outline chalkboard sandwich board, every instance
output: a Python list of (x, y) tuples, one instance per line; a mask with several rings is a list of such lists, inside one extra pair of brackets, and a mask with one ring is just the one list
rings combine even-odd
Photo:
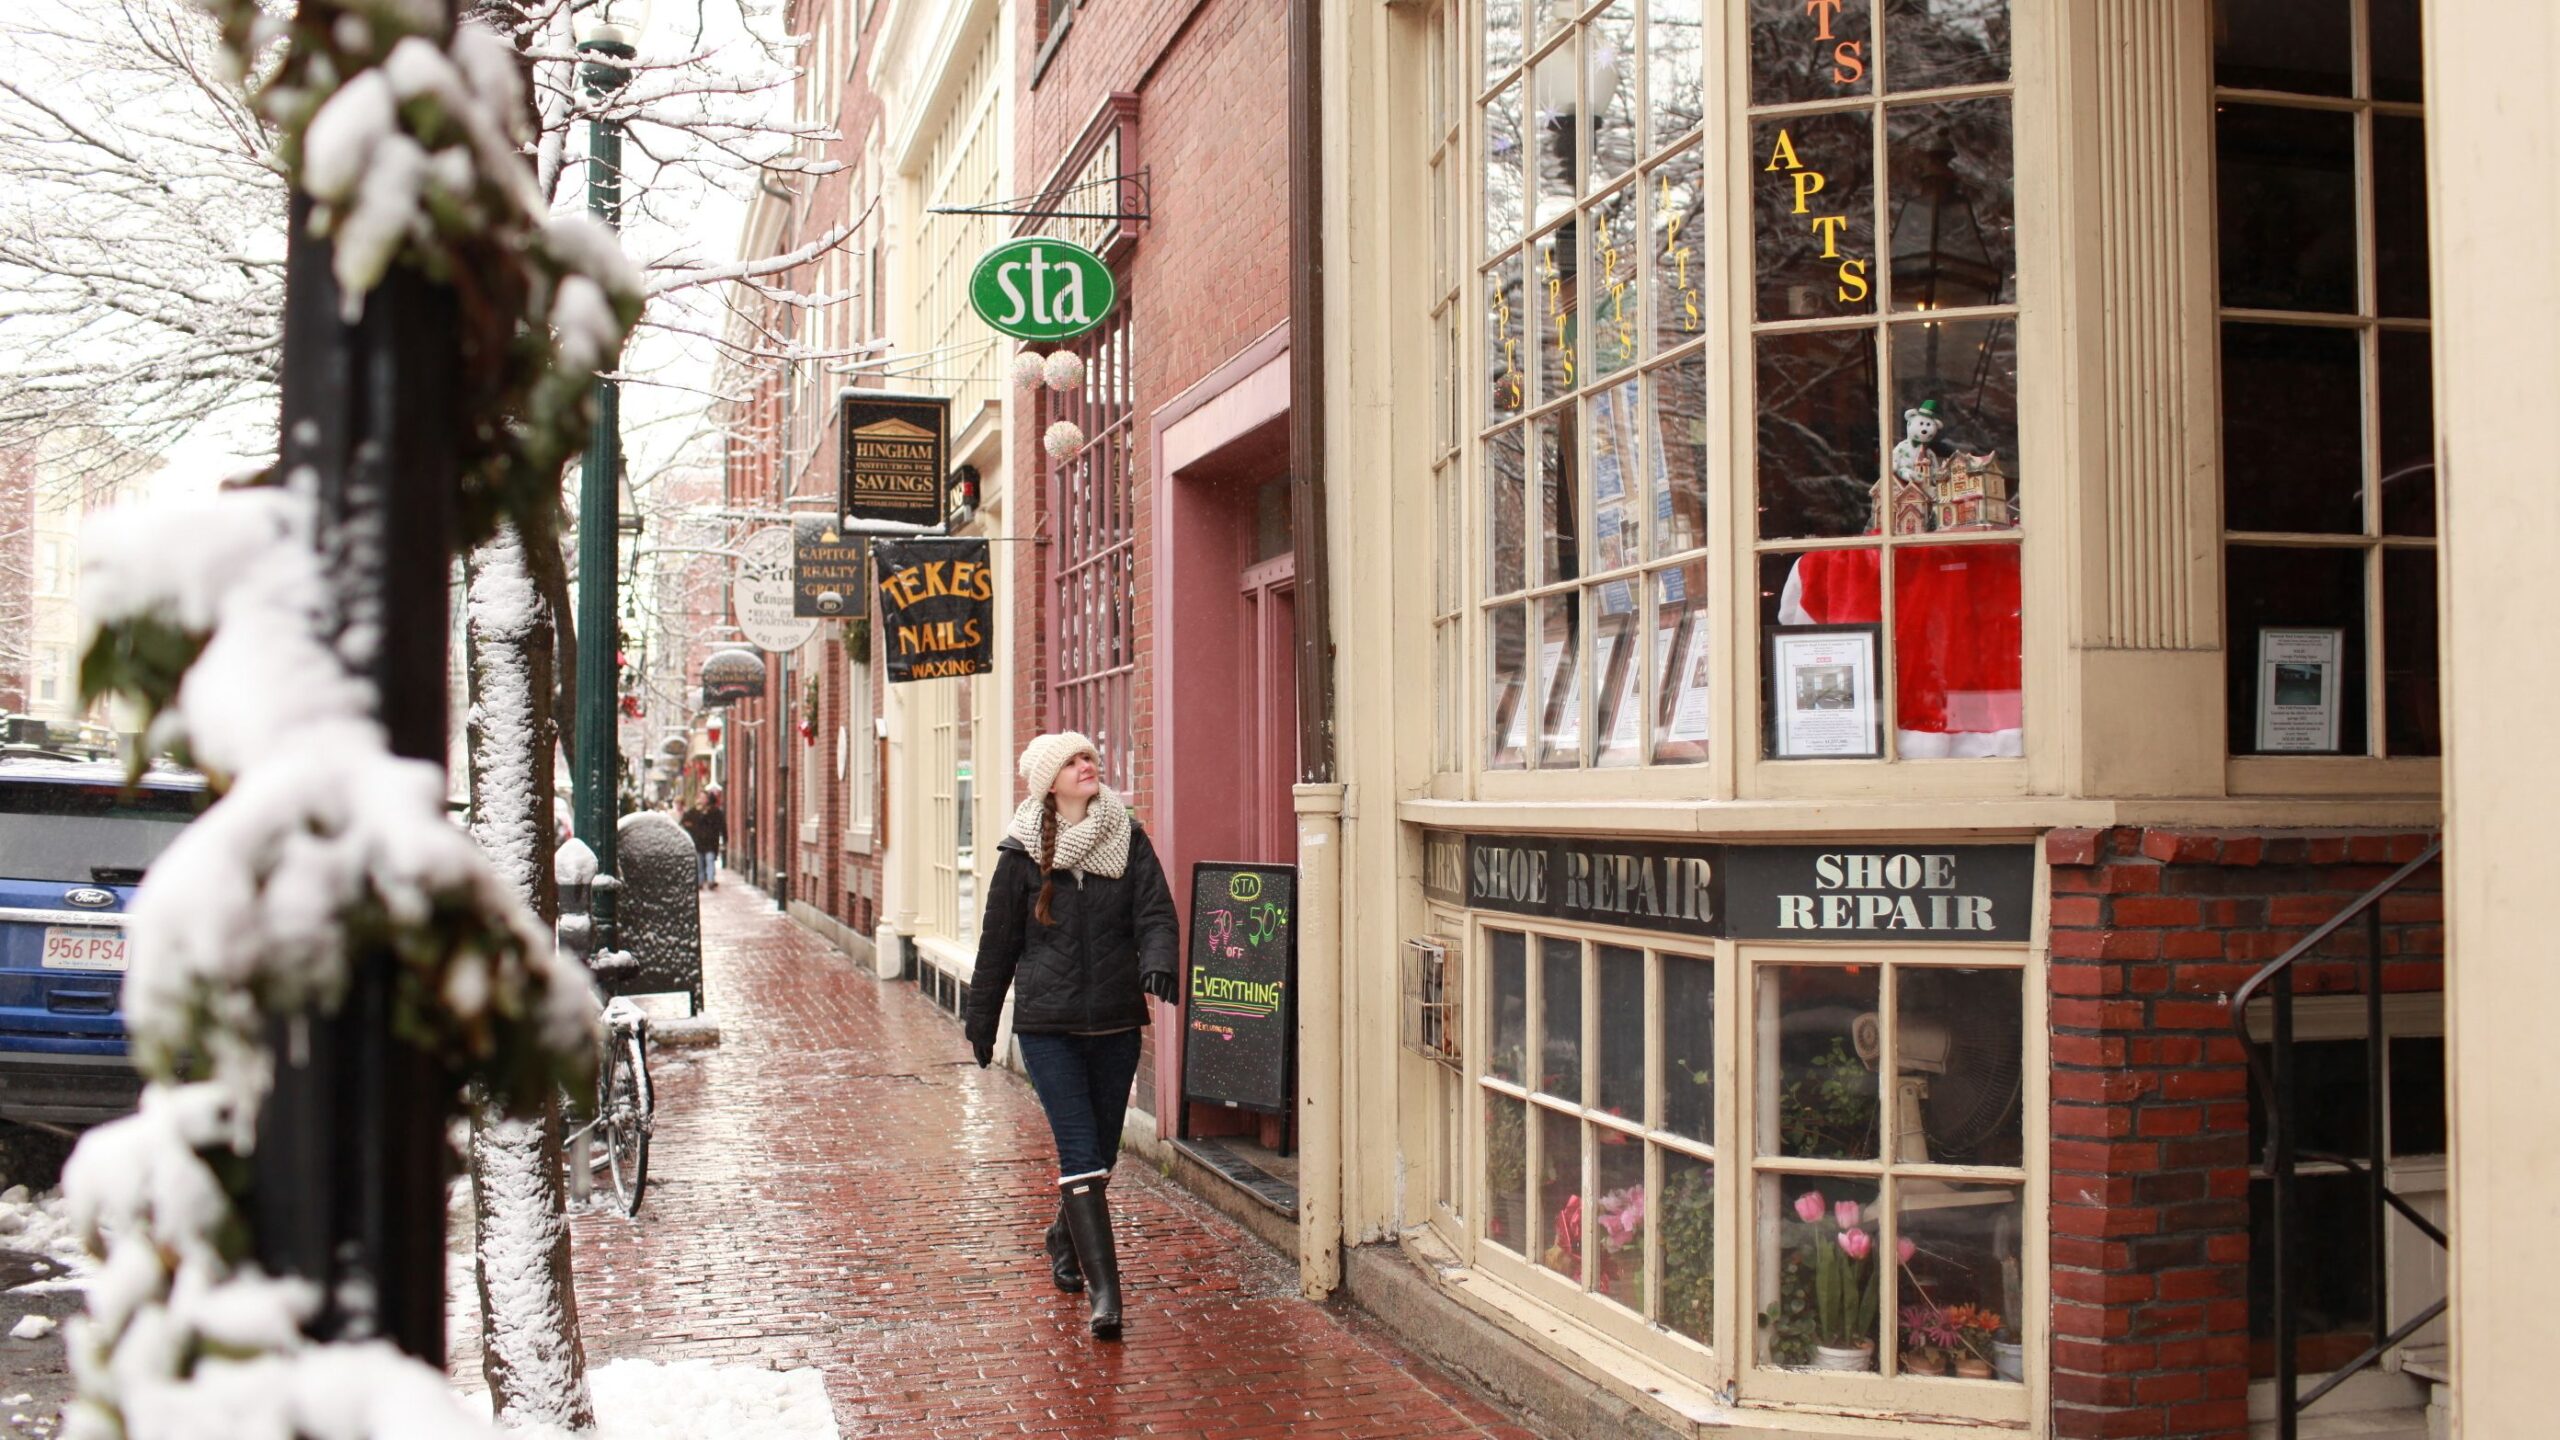
[(1183, 1004), (1183, 1093), (1186, 1101), (1285, 1115), (1293, 1110), (1295, 1007), (1294, 866), (1202, 861), (1193, 868), (1189, 936), (1189, 982)]

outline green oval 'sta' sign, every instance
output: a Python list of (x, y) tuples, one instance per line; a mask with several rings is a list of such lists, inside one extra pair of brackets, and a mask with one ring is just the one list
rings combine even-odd
[(1103, 320), (1116, 301), (1116, 281), (1109, 267), (1096, 254), (1071, 242), (1050, 237), (1025, 237), (1003, 243), (987, 252), (975, 266), (969, 290), (974, 311), (993, 328), (1007, 336), (1034, 341), (1064, 340), (1082, 334)]

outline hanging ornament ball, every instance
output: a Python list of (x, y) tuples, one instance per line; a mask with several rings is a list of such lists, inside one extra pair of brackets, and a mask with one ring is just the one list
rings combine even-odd
[(1042, 378), (1051, 390), (1062, 392), (1074, 390), (1084, 383), (1086, 366), (1082, 356), (1070, 351), (1058, 351), (1048, 356), (1042, 368)]
[(1064, 463), (1080, 451), (1086, 443), (1086, 436), (1079, 426), (1069, 420), (1060, 420), (1049, 426), (1044, 435), (1044, 449), (1053, 462)]
[(1010, 374), (1013, 384), (1018, 387), (1027, 387), (1040, 383), (1044, 375), (1044, 358), (1035, 351), (1026, 350), (1016, 354), (1011, 363)]

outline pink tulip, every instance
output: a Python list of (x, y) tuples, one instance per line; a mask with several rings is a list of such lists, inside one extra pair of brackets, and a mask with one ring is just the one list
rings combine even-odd
[(1825, 1197), (1817, 1190), (1806, 1192), (1798, 1197), (1794, 1203), (1795, 1212), (1801, 1221), (1810, 1224), (1818, 1221), (1826, 1207)]
[(1897, 1252), (1900, 1264), (1908, 1265), (1916, 1253), (1916, 1244), (1909, 1237), (1897, 1237)]
[(1864, 1261), (1872, 1251), (1873, 1237), (1864, 1229), (1843, 1229), (1837, 1237), (1841, 1249), (1854, 1261)]
[(1832, 1208), (1835, 1220), (1841, 1229), (1848, 1230), (1860, 1225), (1862, 1213), (1860, 1204), (1853, 1200), (1844, 1200), (1836, 1203)]

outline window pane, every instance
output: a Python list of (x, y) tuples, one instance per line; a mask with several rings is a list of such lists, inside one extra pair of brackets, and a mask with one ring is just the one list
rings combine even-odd
[(1490, 546), (1487, 596), (1515, 593), (1525, 586), (1524, 541), (1526, 486), (1523, 430), (1516, 426), (1491, 437), (1485, 444), (1487, 495), (1486, 521)]
[(1532, 43), (1548, 39), (1569, 24), (1574, 10), (1579, 8), (1575, 0), (1531, 0), (1531, 11), (1534, 19)]
[(1759, 1357), (1766, 1364), (1870, 1371), (1876, 1365), (1871, 1352), (1862, 1359), (1854, 1352), (1875, 1346), (1882, 1287), (1878, 1247), (1877, 1187), (1872, 1182), (1835, 1177), (1763, 1175), (1757, 1188), (1764, 1236), (1774, 1229), (1778, 1243), (1763, 1246), (1760, 1288)]
[(1659, 1128), (1701, 1143), (1714, 1142), (1715, 1051), (1714, 1032), (1715, 995), (1713, 962), (1705, 958), (1664, 953), (1661, 957), (1661, 1005), (1660, 1018), (1663, 1106)]
[(2441, 1155), (2447, 1152), (2446, 1067), (2445, 1040), (2440, 1036), (2403, 1036), (2388, 1040), (2388, 1116), (2390, 1151), (2395, 1156)]
[(1658, 558), (1703, 547), (1710, 531), (1707, 482), (1709, 459), (1706, 418), (1705, 361), (1702, 354), (1694, 353), (1648, 374), (1645, 383), (1651, 407), (1653, 554)]
[(1894, 1252), (1901, 1269), (1897, 1324), (1903, 1373), (1952, 1373), (1963, 1378), (2018, 1382), (2024, 1378), (2019, 1331), (2024, 1305), (2021, 1277), (2022, 1203), (2018, 1186), (1904, 1178), (1897, 1185), (1897, 1234)]
[(1523, 233), (1525, 181), (1520, 84), (1516, 81), (1506, 86), (1484, 107), (1484, 249), (1489, 255), (1517, 243)]
[(1636, 362), (1646, 315), (1638, 269), (1641, 239), (1638, 227), (1639, 187), (1631, 185), (1610, 193), (1586, 212), (1591, 239), (1590, 273), (1592, 278), (1590, 380), (1603, 379)]
[(1489, 1092), (1485, 1096), (1486, 1149), (1485, 1172), (1488, 1203), (1484, 1234), (1488, 1240), (1524, 1255), (1530, 1250), (1526, 1220), (1526, 1104), (1520, 1100)]
[(2008, 529), (2018, 524), (2018, 386), (2014, 320), (2001, 318), (1895, 325), (1890, 333), (1899, 434), (1889, 458), (1893, 503), (1885, 507), (1895, 534)]
[(1900, 754), (1911, 759), (2023, 756), (2020, 552), (2016, 545), (1929, 545), (1895, 550), (1895, 723)]
[(2349, 95), (2352, 71), (2351, 0), (2214, 0), (2215, 83), (2222, 86), (2340, 96)]
[(1517, 1084), (1523, 1083), (1527, 1017), (1527, 938), (1518, 931), (1490, 930), (1492, 962), (1490, 1032), (1493, 1051), (1488, 1058), (1487, 1074)]
[[(2227, 548), (2229, 743), (2233, 753), (2316, 753), (2361, 755), (2367, 753), (2365, 622), (2365, 552), (2359, 548), (2234, 546)], [(2272, 672), (2274, 689), (2261, 715), (2261, 671)]]
[(1596, 947), (1599, 993), (1598, 1109), (1639, 1124), (1645, 1120), (1644, 1084), (1645, 1068), (1645, 990), (1644, 957), (1640, 950), (1622, 946), (1600, 945)]
[(1582, 676), (1580, 665), (1580, 593), (1570, 591), (1549, 597), (1537, 605), (1541, 616), (1539, 764), (1543, 767), (1569, 767), (1581, 764)]
[(2430, 336), (2423, 332), (2384, 330), (2378, 334), (2379, 458), (2383, 532), (2396, 535), (2432, 535), (2436, 533), (2436, 481)]
[(1870, 532), (1873, 488), (1879, 472), (1880, 452), (1875, 338), (1862, 330), (1769, 334), (1755, 336), (1756, 462), (1759, 533), (1765, 538), (1847, 537)]
[(1699, 124), (1703, 113), (1703, 27), (1700, 0), (1650, 0), (1646, 46), (1649, 60), (1649, 112), (1647, 149), (1656, 148), (1689, 132)]
[(2442, 749), (2436, 554), (2432, 549), (2389, 548), (2383, 554), (2384, 714), (2388, 754), (2438, 756)]
[[(2367, 1260), (2368, 1183), (2354, 1174), (2314, 1174), (2300, 1176), (2296, 1196), (2300, 1211), (2300, 1236), (2320, 1238), (2296, 1246), (2298, 1323), (2296, 1351), (2302, 1370), (2311, 1374), (2335, 1368), (2358, 1355), (2372, 1340), (2374, 1297)], [(2250, 1184), (2251, 1231), (2249, 1280), (2252, 1376), (2263, 1377), (2274, 1374), (2272, 1184), (2261, 1179)]]
[(1593, 151), (1591, 185), (1606, 184), (1633, 165), (1637, 149), (1636, 81), (1641, 62), (1636, 40), (1636, 8), (1634, 0), (1618, 0), (1592, 19), (1583, 35)]
[(1534, 403), (1544, 405), (1570, 393), (1578, 385), (1579, 293), (1576, 272), (1577, 225), (1569, 223), (1530, 242), (1537, 291), (1534, 342), (1538, 388)]
[(1539, 584), (1562, 583), (1580, 575), (1579, 459), (1573, 410), (1568, 406), (1533, 424), (1538, 459), (1537, 524), (1540, 559), (1537, 578)]
[(2348, 328), (2226, 323), (2222, 335), (2224, 497), (2226, 527), (2237, 531), (2363, 534), (2363, 409), (2359, 334)]
[(1704, 557), (1656, 572), (1654, 579), (1654, 758), (1657, 763), (1694, 762), (1706, 758), (1712, 730), (1711, 673), (1712, 640), (1707, 609), (1708, 566)]
[(2001, 1166), (2022, 1165), (2023, 1037), (2021, 973), (2013, 969), (1950, 969), (1906, 965), (1897, 969), (1897, 1079), (1893, 1126), (1895, 1163)]
[(1750, 0), (1751, 104), (1767, 105), (1871, 94), (1868, 60), (1871, 54), (1869, 0), (1815, 0)]
[(2237, 104), (2221, 105), (2215, 124), (2221, 302), (2228, 307), (2343, 313), (2356, 311), (2356, 206), (2354, 117), (2349, 113)]
[(1754, 165), (1753, 204), (1756, 318), (1767, 321), (1873, 313), (1875, 236), (1872, 127), (1866, 111), (1806, 115), (1756, 122), (1752, 128)]
[(1879, 1008), (1878, 972), (1874, 966), (1763, 966), (1759, 979), (1759, 1053), (1763, 1151), (1789, 1157), (1867, 1160), (1877, 1156), (1877, 1077), (1852, 1046), (1862, 1016), (1871, 1020)]
[(1888, 196), (1893, 308), (1901, 312), (2015, 302), (2016, 254), (2013, 211), (2010, 107), (2004, 98), (1892, 107), (1888, 112)]
[(1518, 415), (1527, 404), (1527, 365), (1524, 332), (1526, 302), (1522, 257), (1514, 253), (1495, 266), (1485, 275), (1487, 311), (1485, 373), (1490, 377), (1486, 421), (1497, 422)]
[(1592, 571), (1604, 572), (1635, 563), (1641, 557), (1642, 477), (1640, 442), (1642, 431), (1642, 402), (1639, 382), (1633, 378), (1594, 394), (1588, 404), (1593, 518)]
[(1516, 769), (1525, 766), (1530, 711), (1528, 674), (1526, 667), (1526, 618), (1523, 604), (1502, 605), (1488, 612), (1490, 691), (1488, 702), (1488, 766), (1497, 769)]
[(1704, 1345), (1713, 1344), (1715, 1210), (1713, 1166), (1682, 1152), (1659, 1150), (1663, 1197), (1653, 1217), (1662, 1253), (1662, 1298), (1657, 1317), (1663, 1325)]
[(1606, 1126), (1591, 1126), (1597, 1169), (1593, 1210), (1586, 1232), (1593, 1256), (1592, 1289), (1639, 1313), (1644, 1302), (1646, 1207), (1644, 1144), (1640, 1138)]
[(1535, 1194), (1541, 1244), (1540, 1264), (1581, 1283), (1584, 1221), (1582, 1123), (1572, 1115), (1542, 1106), (1530, 1107), (1539, 1131), (1538, 1181)]
[(2426, 162), (2423, 122), (2413, 118), (2378, 115), (2373, 120), (2376, 311), (2381, 316), (2422, 318), (2431, 314), (2427, 223)]
[(1489, 84), (1510, 67), (1517, 64), (1521, 55), (1522, 0), (1485, 0), (1483, 42), (1483, 82)]
[(1541, 936), (1538, 940), (1540, 993), (1540, 1055), (1538, 1076), (1534, 1088), (1547, 1095), (1578, 1103), (1582, 1097), (1582, 942)]
[[(1854, 637), (1841, 634), (1838, 660), (1804, 665), (1790, 681), (1794, 714), (1783, 718), (1776, 712), (1776, 678), (1766, 675), (1756, 687), (1764, 756), (1802, 758), (1822, 756), (1875, 757), (1882, 754), (1880, 690), (1883, 658), (1872, 640), (1859, 654)], [(1863, 548), (1759, 556), (1759, 643), (1754, 653), (1766, 664), (1774, 664), (1773, 640), (1782, 627), (1850, 627), (1879, 625), (1882, 613), (1879, 550)], [(1779, 730), (1782, 719), (1797, 732), (1784, 744)]]
[(1889, 90), (1900, 92), (1954, 85), (1996, 83), (2009, 78), (2010, 21), (2008, 0), (1886, 0), (1884, 27)]
[(1659, 354), (1703, 334), (1703, 284), (1706, 277), (1699, 243), (1704, 230), (1701, 150), (1692, 146), (1654, 169), (1646, 181), (1651, 231), (1654, 236), (1655, 350)]
[(2423, 42), (2419, 0), (2368, 0), (2371, 97), (2382, 101), (2417, 102), (2422, 99)]
[(1535, 182), (1531, 229), (1548, 224), (1570, 213), (1576, 193), (1577, 167), (1575, 116), (1579, 113), (1575, 72), (1577, 46), (1570, 41), (1531, 64), (1531, 96), (1527, 135), (1533, 149), (1532, 168)]
[(1625, 577), (1590, 587), (1594, 629), (1591, 668), (1595, 680), (1594, 761), (1603, 767), (1642, 764), (1643, 674), (1642, 577)]

